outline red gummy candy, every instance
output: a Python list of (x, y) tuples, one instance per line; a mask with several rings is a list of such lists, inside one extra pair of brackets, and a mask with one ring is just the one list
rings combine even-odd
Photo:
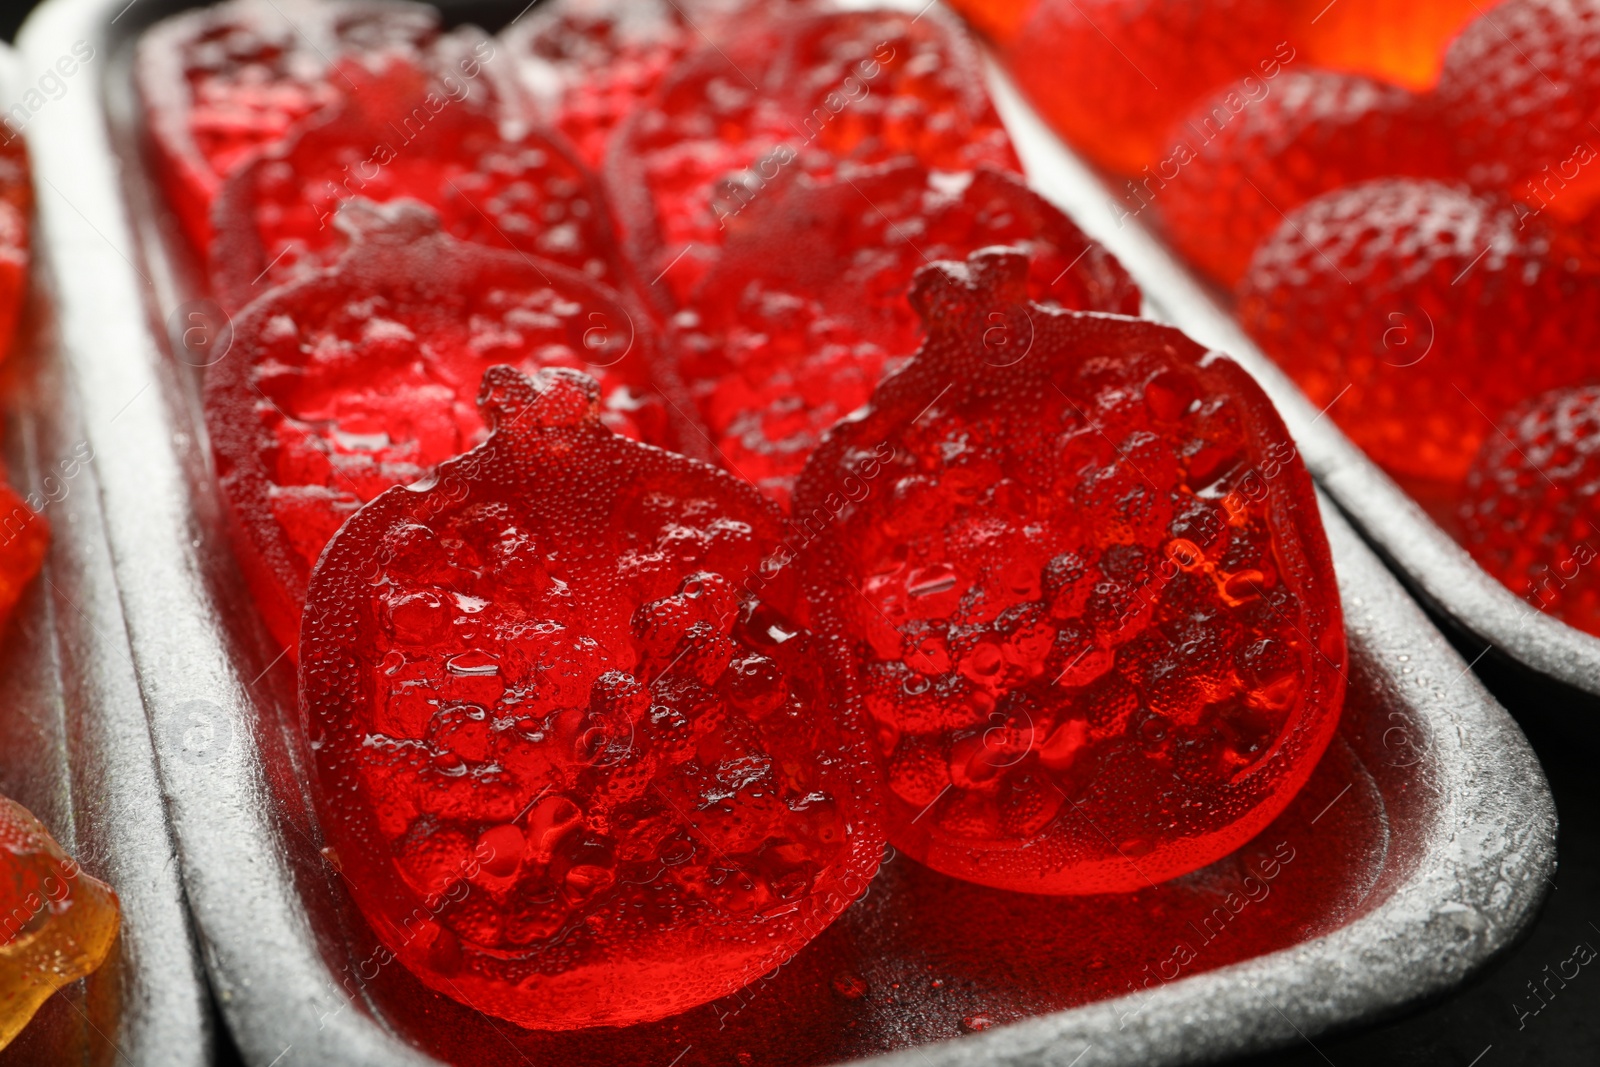
[(731, 221), (724, 253), (693, 295), (674, 343), (681, 373), (725, 467), (753, 481), (785, 508), (793, 482), (826, 428), (867, 401), (880, 378), (914, 351), (922, 335), (922, 324), (906, 299), (914, 272), (932, 259), (961, 259), (987, 245), (1018, 246), (1030, 256), (1030, 294), (1035, 300), (1063, 307), (1139, 313), (1140, 292), (1111, 255), (1084, 236), (1070, 220), (1011, 175), (988, 168), (956, 175), (939, 174), (908, 160), (843, 180), (798, 176)]
[(26, 292), (31, 251), (29, 224), (32, 208), (31, 176), (25, 142), (20, 136), (7, 131), (8, 140), (0, 141), (0, 360), (4, 359), (12, 345)]
[(1271, 79), (1296, 56), (1289, 42), (1291, 11), (1281, 0), (1041, 0), (1007, 52), (1007, 62), (1019, 84), (1043, 114), (1075, 147), (1099, 164), (1117, 173), (1136, 175), (1147, 165), (1155, 166), (1171, 146), (1163, 142), (1173, 124), (1209, 92), (1247, 76)]
[(948, 0), (949, 4), (977, 29), (991, 40), (1000, 45), (1009, 45), (1024, 26), (1037, 0)]
[(937, 170), (965, 170), (984, 164), (1019, 170), (1013, 149), (985, 91), (976, 54), (958, 25), (931, 9), (921, 16), (891, 11), (840, 12), (772, 20), (756, 39), (781, 42), (769, 55), (745, 42), (734, 57), (717, 45), (687, 57), (668, 74), (650, 107), (637, 111), (617, 133), (606, 174), (629, 254), (645, 276), (662, 281), (681, 304), (715, 258), (726, 225), (783, 174), (830, 175), (847, 163), (854, 168), (909, 157)]
[(1064, 894), (1134, 890), (1200, 867), (1239, 847), (1277, 816), (1307, 779), (1336, 727), (1345, 686), (1343, 616), (1312, 483), (1271, 403), (1243, 369), (1171, 329), (1128, 317), (1054, 309), (1028, 301), (1026, 258), (1003, 248), (921, 271), (911, 298), (928, 322), (928, 338), (914, 359), (879, 387), (869, 407), (836, 427), (813, 455), (795, 490), (795, 516), (818, 536), (804, 558), (817, 629), (844, 634), (862, 670), (864, 695), (888, 777), (890, 843), (915, 859), (950, 875), (1008, 890)]
[(1439, 76), (1447, 46), (1467, 23), (1494, 5), (1476, 0), (1408, 0), (1404, 4), (1388, 0), (1301, 0), (1301, 24), (1296, 25), (1293, 40), (1304, 43), (1305, 61), (1320, 67), (1361, 74), (1420, 91), (1432, 88)]
[(1239, 318), (1260, 344), (1341, 427), (1382, 466), (1403, 476), (1458, 483), (1497, 417), (1528, 394), (1590, 378), (1600, 329), (1592, 310), (1600, 293), (1593, 264), (1539, 218), (1521, 218), (1510, 203), (1435, 182), (1396, 179), (1366, 184), (1327, 194), (1290, 213), (1286, 222), (1259, 247), (1239, 287)]
[(752, 487), (715, 468), (614, 435), (601, 424), (596, 383), (573, 370), (546, 371), (535, 383), (504, 366), (486, 372), (479, 404), (495, 432), (475, 451), (442, 464), (430, 488), (394, 488), (363, 508), (335, 535), (312, 578), (302, 632), (301, 709), (316, 755), (324, 828), (355, 897), (380, 939), (426, 984), (477, 1009), (538, 1030), (623, 1025), (665, 1017), (738, 990), (787, 960), (863, 891), (882, 855), (880, 814), (865, 741), (849, 718), (855, 688), (836, 643), (808, 634), (761, 598), (777, 569), (781, 519)]
[(1168, 135), (1172, 153), (1152, 180), (1132, 184), (1123, 198), (1133, 214), (1153, 203), (1176, 249), (1216, 280), (1231, 289), (1244, 271), (1256, 246), (1280, 225), (1285, 214), (1321, 193), (1373, 179), (1394, 176), (1449, 178), (1453, 174), (1450, 148), (1428, 100), (1403, 89), (1360, 76), (1321, 71), (1286, 72), (1272, 82), (1237, 85), (1201, 104)]
[(654, 371), (655, 345), (648, 316), (621, 295), (556, 264), (460, 242), (438, 232), (437, 222), (425, 209), (402, 202), (382, 210), (354, 201), (340, 217), (352, 228), (351, 249), (336, 266), (269, 293), (232, 324), (232, 350), (207, 372), (205, 402), (207, 422), (243, 568), (269, 627), (279, 641), (293, 645), (308, 573), (328, 539), (361, 504), (392, 486), (425, 478), (436, 464), (479, 443), (485, 431), (472, 400), (479, 380), (488, 366), (510, 362), (531, 370), (551, 366), (583, 367), (602, 381), (604, 421), (619, 432), (667, 447), (682, 447), (672, 402), (673, 388)]
[[(381, 202), (405, 197), (425, 204), (440, 212), (443, 228), (457, 238), (531, 254), (585, 273), (614, 287), (622, 282), (609, 213), (597, 183), (563, 143), (537, 132), (504, 137), (491, 105), (447, 97), (423, 68), (397, 61), (377, 77), (355, 76), (364, 89), (327, 120), (305, 128), (297, 137), (258, 156), (226, 182), (214, 208), (213, 287), (225, 304), (237, 308), (270, 288), (326, 267), (343, 248), (342, 233), (332, 222), (339, 209), (355, 197)], [(431, 96), (438, 110), (420, 104)]]
[(2, 632), (13, 608), (28, 585), (39, 571), (48, 548), (50, 536), (49, 524), (42, 515), (36, 513), (0, 479), (0, 632)]
[(1600, 580), (1594, 566), (1600, 535), (1600, 385), (1546, 392), (1517, 407), (1501, 420), (1503, 431), (1487, 437), (1468, 474), (1460, 515), (1468, 549), (1485, 569), (1518, 595), (1573, 626), (1600, 636)]
[(423, 4), (366, 0), (230, 0), (177, 14), (148, 29), (139, 40), (135, 74), (159, 168), (159, 177), (192, 245), (203, 252), (210, 244), (210, 206), (223, 180), (261, 148), (283, 139), (297, 121), (336, 102), (351, 88), (336, 66), (358, 56), (378, 64), (395, 55), (415, 56), (438, 35), (436, 10)]
[(1471, 23), (1449, 47), (1437, 91), (1468, 179), (1570, 221), (1581, 217), (1600, 201), (1600, 167), (1596, 164), (1596, 128), (1600, 121), (1600, 5), (1588, 0), (1505, 0)]

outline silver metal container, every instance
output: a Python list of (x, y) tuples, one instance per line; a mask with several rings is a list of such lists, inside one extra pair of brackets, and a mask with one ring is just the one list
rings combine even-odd
[[(77, 384), (62, 358), (60, 324), (54, 317), (55, 280), (47, 256), (41, 255), (6, 369), (4, 458), (11, 482), (21, 496), (31, 499), (51, 527), (52, 540), (41, 574), (25, 592), (0, 643), (0, 791), (30, 808), (86, 871), (114, 886), (122, 907), (121, 933), (106, 965), (49, 999), (25, 1030), (0, 1055), (0, 1065), (77, 1064), (200, 1065), (211, 1061), (213, 1040), (212, 1011), (180, 877), (106, 534), (99, 472), (92, 460), (94, 426), (79, 401)], [(0, 45), (0, 94), (8, 105), (23, 100), (41, 72)], [(25, 130), (31, 140), (51, 116)], [(41, 181), (40, 198), (52, 194)]]
[[(85, 40), (98, 55), (35, 136), (48, 255), (58, 278), (65, 350), (82, 395), (129, 638), (182, 860), (183, 877), (218, 1002), (250, 1064), (422, 1065), (442, 1062), (689, 1066), (700, 1063), (1133, 1064), (1188, 1062), (1268, 1048), (1383, 1015), (1449, 988), (1515, 938), (1532, 918), (1554, 864), (1555, 811), (1540, 768), (1518, 729), (1335, 512), (1325, 508), (1351, 637), (1350, 696), (1338, 738), (1300, 799), (1254, 843), (1208, 869), (1134, 895), (1061, 900), (999, 893), (947, 881), (902, 858), (891, 859), (864, 901), (790, 963), (737, 995), (658, 1024), (605, 1032), (537, 1035), (476, 1014), (430, 992), (383, 956), (320, 851), (289, 664), (255, 619), (226, 542), (195, 395), (199, 372), (175, 357), (168, 322), (200, 289), (147, 173), (128, 64), (139, 29), (170, 10), (149, 0), (49, 0), (23, 29), (23, 53), (38, 66)], [(1276, 858), (1278, 881), (1169, 978), (1173, 931), (1192, 915), (1197, 935), (1232, 888)], [(1049, 136), (1019, 123), (1022, 142)]]

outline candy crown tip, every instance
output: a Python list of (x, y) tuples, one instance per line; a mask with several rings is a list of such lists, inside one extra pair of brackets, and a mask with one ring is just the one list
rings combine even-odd
[(440, 233), (440, 219), (435, 211), (418, 201), (404, 198), (379, 204), (363, 197), (355, 197), (343, 203), (336, 212), (333, 221), (335, 226), (353, 242), (368, 241), (378, 238), (395, 243), (406, 244)]
[(910, 295), (912, 306), (930, 327), (935, 321), (955, 319), (984, 309), (1024, 305), (1028, 302), (1027, 284), (1028, 256), (1017, 248), (992, 246), (973, 251), (965, 261), (937, 261), (918, 270), (914, 277)]
[(487, 422), (496, 433), (517, 424), (533, 427), (567, 427), (599, 421), (599, 385), (593, 378), (579, 371), (568, 368), (545, 368), (533, 379), (509, 365), (496, 365), (486, 370), (481, 383), (477, 403)]

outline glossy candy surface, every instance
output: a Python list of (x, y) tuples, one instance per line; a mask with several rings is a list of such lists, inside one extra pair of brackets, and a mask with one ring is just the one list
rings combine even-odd
[(912, 354), (922, 335), (922, 324), (906, 299), (914, 272), (934, 258), (962, 259), (982, 247), (1002, 244), (1022, 247), (1030, 256), (1030, 293), (1035, 300), (1060, 306), (1138, 314), (1140, 294), (1118, 263), (1057, 210), (1007, 173), (987, 168), (961, 175), (936, 174), (911, 161), (858, 174), (849, 180), (800, 178), (774, 189), (731, 222), (724, 254), (693, 295), (675, 339), (681, 374), (714, 438), (718, 460), (728, 469), (750, 479), (786, 508), (793, 482), (827, 427), (868, 400), (884, 373)]
[(1481, 565), (1515, 593), (1573, 626), (1600, 636), (1600, 576), (1595, 565), (1600, 547), (1600, 385), (1550, 391), (1521, 404), (1501, 419), (1503, 433), (1489, 435), (1469, 471), (1460, 515), (1466, 544)]
[[(1287, 71), (1267, 85), (1265, 95), (1250, 99), (1248, 86), (1238, 85), (1207, 99), (1172, 129), (1168, 143), (1188, 150), (1159, 173), (1165, 181), (1141, 192), (1149, 197), (1176, 249), (1215, 280), (1231, 288), (1243, 273), (1256, 246), (1282, 224), (1284, 214), (1323, 192), (1391, 175), (1448, 178), (1452, 173), (1451, 153), (1442, 128), (1427, 100), (1406, 90), (1357, 75), (1317, 71)], [(1138, 194), (1123, 196), (1129, 210), (1137, 213), (1147, 202)]]
[(0, 142), (0, 361), (8, 353), (15, 334), (26, 292), (31, 250), (29, 224), (33, 203), (30, 169), (24, 139), (0, 128), (0, 137), (10, 138)]
[(1448, 45), (1465, 26), (1497, 5), (1479, 0), (1409, 0), (1403, 4), (1388, 0), (1339, 0), (1331, 5), (1325, 0), (1299, 0), (1299, 21), (1294, 28), (1294, 41), (1304, 43), (1305, 61), (1316, 66), (1365, 75), (1419, 91), (1430, 89), (1438, 80)]
[(621, 1025), (664, 1017), (739, 989), (779, 965), (831, 922), (865, 887), (880, 859), (882, 840), (865, 748), (852, 722), (854, 684), (835, 644), (806, 633), (757, 595), (782, 586), (779, 515), (749, 485), (715, 468), (614, 435), (602, 425), (596, 383), (572, 370), (545, 371), (536, 381), (499, 366), (486, 373), (479, 402), (495, 433), (478, 449), (443, 464), (429, 488), (390, 490), (360, 512), (335, 536), (311, 581), (302, 635), (301, 706), (319, 767), (323, 827), (359, 904), (382, 940), (424, 983), (478, 1009), (538, 1030)]
[(1258, 249), (1239, 287), (1239, 318), (1260, 344), (1357, 444), (1392, 473), (1444, 482), (1460, 482), (1481, 442), (1494, 432), (1494, 419), (1532, 392), (1585, 381), (1594, 371), (1600, 324), (1592, 310), (1600, 298), (1593, 262), (1575, 242), (1537, 217), (1521, 218), (1510, 203), (1431, 181), (1385, 180), (1328, 193), (1302, 206)]
[(437, 231), (437, 222), (424, 208), (400, 203), (384, 210), (353, 202), (343, 214), (352, 231), (352, 249), (337, 265), (272, 293), (232, 323), (232, 350), (206, 373), (206, 419), (242, 563), (272, 632), (285, 645), (295, 641), (306, 577), (328, 538), (357, 507), (389, 487), (423, 478), (434, 465), (477, 444), (485, 432), (473, 401), (482, 372), (493, 364), (582, 367), (601, 380), (603, 419), (620, 432), (656, 443), (683, 448), (664, 386), (652, 369), (655, 344), (648, 317), (617, 293), (554, 263), (457, 241)]
[(4, 481), (0, 479), (0, 633), (26, 587), (38, 573), (48, 548), (50, 536), (49, 525), (43, 516), (35, 513)]
[(928, 320), (929, 337), (915, 359), (879, 386), (869, 407), (828, 434), (796, 486), (795, 516), (818, 535), (804, 559), (818, 629), (843, 632), (863, 671), (865, 700), (889, 783), (889, 838), (896, 848), (940, 871), (987, 885), (1026, 892), (1083, 893), (1135, 890), (1210, 863), (1247, 841), (1281, 811), (1309, 776), (1337, 724), (1345, 686), (1342, 613), (1311, 482), (1271, 404), (1242, 369), (1168, 328), (1119, 316), (1063, 311), (1028, 302), (1025, 258), (1004, 250), (984, 250), (962, 265), (940, 263), (920, 273), (912, 300)]
[(94, 971), (105, 961), (115, 942), (120, 922), (118, 899), (109, 887), (83, 872), (76, 862), (66, 855), (41, 823), (17, 802), (0, 796), (0, 1048), (8, 1046), (53, 991)]

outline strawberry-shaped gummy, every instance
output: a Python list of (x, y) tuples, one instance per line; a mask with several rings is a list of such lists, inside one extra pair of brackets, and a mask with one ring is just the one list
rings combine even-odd
[(1157, 168), (1174, 147), (1165, 141), (1172, 125), (1211, 91), (1249, 76), (1260, 82), (1276, 76), (1297, 54), (1290, 42), (1291, 9), (1280, 0), (1040, 0), (1005, 54), (1016, 80), (1044, 115), (1076, 148), (1111, 171), (1142, 178), (1142, 167)]
[(1488, 435), (1468, 474), (1460, 515), (1466, 545), (1481, 565), (1515, 593), (1545, 611), (1589, 633), (1600, 635), (1600, 582), (1594, 564), (1600, 551), (1600, 386), (1591, 385), (1545, 392), (1514, 409), (1501, 420), (1502, 432)]
[(1448, 49), (1437, 92), (1467, 177), (1476, 184), (1502, 191), (1531, 206), (1569, 220), (1579, 218), (1600, 201), (1600, 166), (1596, 166), (1600, 134), (1600, 4), (1592, 0), (1505, 0), (1469, 24)]
[(0, 1049), (12, 1042), (52, 992), (94, 971), (105, 961), (116, 939), (120, 921), (117, 895), (107, 886), (82, 871), (31, 813), (11, 799), (0, 796)]
[(4, 358), (12, 345), (26, 292), (31, 250), (29, 223), (32, 207), (31, 176), (25, 142), (21, 136), (6, 131), (7, 140), (0, 142), (0, 359)]
[(1258, 248), (1239, 287), (1239, 314), (1248, 331), (1374, 460), (1403, 477), (1458, 483), (1498, 416), (1529, 393), (1583, 381), (1593, 373), (1593, 353), (1600, 344), (1600, 321), (1591, 312), (1600, 294), (1592, 261), (1564, 234), (1537, 217), (1521, 217), (1511, 203), (1435, 182), (1397, 179), (1373, 182), (1322, 195), (1299, 208)]
[(351, 72), (364, 91), (339, 106), (330, 118), (307, 125), (290, 141), (262, 153), (227, 180), (214, 208), (213, 286), (226, 304), (237, 308), (272, 287), (327, 266), (343, 248), (342, 232), (332, 222), (341, 207), (357, 197), (380, 202), (409, 197), (438, 211), (445, 231), (465, 240), (516, 250), (581, 271), (614, 287), (622, 280), (609, 215), (596, 182), (560, 139), (534, 131), (506, 137), (490, 100), (452, 99), (430, 71), (398, 60), (377, 75)]
[(1130, 182), (1123, 198), (1133, 214), (1153, 204), (1176, 248), (1215, 280), (1231, 289), (1243, 273), (1256, 246), (1281, 225), (1285, 213), (1324, 192), (1373, 179), (1396, 176), (1449, 178), (1452, 174), (1451, 152), (1431, 105), (1423, 96), (1361, 76), (1320, 71), (1285, 72), (1272, 83), (1239, 83), (1203, 102), (1171, 131), (1168, 141), (1188, 149), (1159, 172), (1157, 183)]
[(1112, 256), (1083, 235), (1070, 220), (1008, 173), (986, 168), (950, 175), (905, 160), (842, 180), (801, 177), (773, 189), (732, 222), (723, 254), (679, 316), (675, 344), (680, 370), (725, 467), (752, 480), (786, 508), (793, 481), (828, 426), (866, 402), (883, 374), (915, 351), (923, 329), (907, 298), (914, 272), (933, 258), (962, 259), (983, 246), (1010, 245), (1028, 253), (1031, 298), (1058, 306), (1138, 314), (1140, 293)]
[(590, 378), (561, 368), (531, 380), (505, 366), (487, 372), (479, 401), (494, 432), (480, 448), (443, 464), (429, 488), (393, 488), (362, 509), (335, 536), (312, 578), (301, 637), (301, 701), (316, 756), (325, 831), (357, 901), (379, 937), (424, 983), (475, 1008), (534, 1029), (568, 1029), (654, 1020), (731, 993), (790, 958), (864, 889), (880, 858), (882, 839), (870, 755), (850, 714), (855, 689), (836, 642), (808, 633), (762, 598), (783, 584), (780, 516), (749, 484), (710, 466), (612, 434), (600, 420), (599, 390)]
[(271, 631), (286, 645), (295, 639), (307, 575), (327, 540), (357, 507), (390, 487), (424, 478), (436, 464), (477, 444), (486, 432), (473, 401), (479, 380), (487, 367), (504, 362), (532, 370), (553, 365), (585, 369), (601, 381), (603, 420), (622, 434), (677, 448), (675, 405), (653, 367), (655, 347), (648, 317), (619, 294), (554, 263), (458, 241), (440, 232), (430, 212), (404, 202), (382, 209), (352, 201), (341, 222), (352, 227), (352, 248), (335, 266), (267, 294), (233, 321), (231, 351), (208, 371), (204, 406), (221, 484), (233, 517), (241, 561)]
[(394, 56), (417, 56), (438, 37), (437, 12), (425, 4), (363, 0), (232, 0), (176, 14), (152, 27), (139, 40), (135, 74), (163, 185), (190, 242), (203, 252), (210, 242), (210, 206), (223, 180), (261, 148), (285, 138), (297, 121), (334, 103), (354, 89), (336, 64), (359, 60), (379, 65)]
[(958, 25), (934, 8), (918, 18), (907, 12), (857, 10), (774, 19), (758, 39), (780, 42), (769, 48), (710, 46), (685, 58), (668, 73), (650, 107), (640, 110), (617, 132), (606, 174), (631, 258), (681, 303), (714, 259), (728, 223), (781, 176), (800, 172), (821, 176), (908, 156), (936, 170), (965, 170), (984, 163), (1017, 170), (1015, 153), (985, 91), (976, 54)]
[(1468, 23), (1494, 5), (1480, 0), (1409, 0), (1405, 4), (1387, 0), (1340, 0), (1332, 5), (1325, 0), (1298, 0), (1300, 20), (1294, 29), (1293, 40), (1304, 43), (1304, 62), (1321, 67), (1371, 76), (1386, 82), (1420, 91), (1430, 89), (1437, 82), (1449, 43)]
[(42, 515), (36, 513), (0, 478), (0, 634), (23, 592), (39, 571), (48, 548), (50, 536), (49, 524)]
[(896, 848), (943, 873), (1008, 890), (1063, 894), (1134, 890), (1210, 863), (1247, 841), (1276, 816), (1305, 782), (1334, 731), (1342, 704), (1345, 650), (1340, 604), (1312, 484), (1270, 402), (1243, 369), (1169, 328), (1122, 316), (1061, 310), (1028, 301), (1026, 258), (1007, 250), (984, 250), (963, 264), (938, 263), (921, 272), (911, 298), (928, 320), (928, 338), (914, 359), (880, 386), (868, 407), (831, 431), (796, 485), (795, 509), (819, 535), (804, 557), (816, 626), (843, 635), (862, 669), (864, 697), (887, 776), (889, 838)]

